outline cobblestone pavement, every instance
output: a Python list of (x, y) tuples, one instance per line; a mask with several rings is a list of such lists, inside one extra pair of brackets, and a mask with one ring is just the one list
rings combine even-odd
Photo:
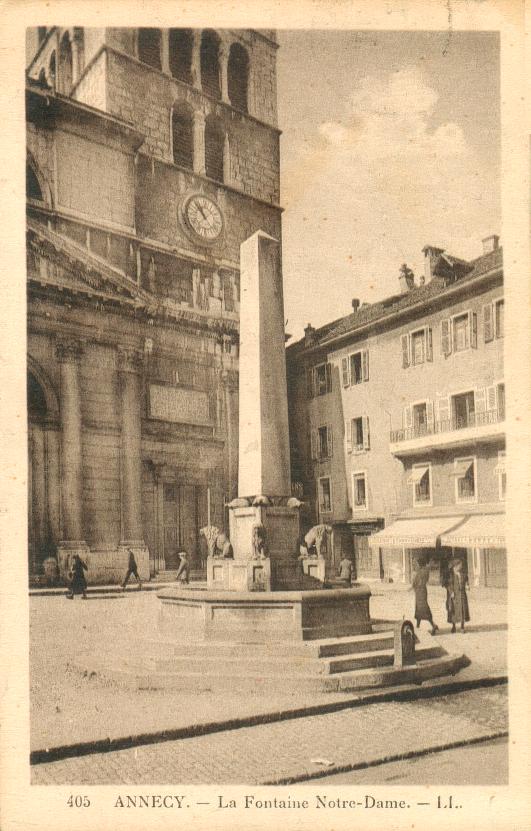
[(325, 759), (338, 768), (443, 746), (457, 742), (468, 742), (508, 730), (507, 689), (503, 686), (466, 692), (423, 701), (382, 703), (334, 713), (251, 727), (108, 753), (96, 754), (32, 766), (32, 784), (191, 784), (272, 784), (313, 775), (328, 768)]
[[(158, 602), (155, 593), (132, 591), (125, 594), (118, 592), (105, 595), (89, 594), (88, 602), (66, 600), (63, 596), (38, 596), (30, 598), (31, 750), (84, 741), (118, 737), (177, 728), (199, 723), (251, 716), (262, 713), (342, 700), (353, 696), (329, 693), (311, 696), (277, 694), (268, 696), (238, 695), (213, 696), (209, 693), (179, 693), (177, 705), (175, 691), (128, 690), (104, 683), (103, 679), (86, 677), (68, 668), (77, 649), (99, 652), (109, 644), (123, 643), (124, 655), (133, 655), (144, 638), (157, 637)], [(470, 629), (465, 636), (449, 634), (449, 625), (444, 626), (441, 612), (444, 608), (444, 590), (429, 586), (430, 604), (443, 632), (436, 641), (449, 651), (465, 652), (473, 662), (456, 677), (463, 679), (506, 672), (505, 592), (498, 590), (488, 593), (473, 590), (470, 594), (472, 620)], [(394, 587), (376, 583), (371, 585), (371, 614), (376, 618), (397, 619), (411, 616), (413, 596), (404, 586)], [(420, 638), (434, 645), (424, 622), (420, 631)]]

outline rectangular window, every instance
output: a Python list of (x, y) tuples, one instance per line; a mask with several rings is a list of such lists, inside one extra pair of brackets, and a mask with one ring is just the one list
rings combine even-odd
[(363, 510), (367, 508), (367, 487), (366, 472), (353, 472), (353, 510)]
[(350, 356), (350, 376), (352, 385), (361, 383), (363, 379), (362, 376), (362, 364), (361, 351)]
[(504, 383), (499, 383), (497, 386), (497, 402), (498, 420), (505, 420), (505, 387)]
[(330, 458), (332, 455), (332, 429), (330, 425), (318, 427), (317, 434), (317, 452), (319, 460)]
[(424, 363), (425, 359), (425, 330), (421, 330), (411, 334), (411, 356), (413, 365)]
[(466, 313), (453, 318), (453, 350), (457, 352), (465, 350), (469, 348), (470, 344), (469, 317), (468, 313)]
[(494, 307), (495, 313), (495, 334), (496, 338), (504, 338), (504, 300), (500, 300), (495, 303)]
[(332, 504), (331, 483), (329, 477), (319, 477), (319, 513), (330, 513), (332, 510)]
[(506, 455), (505, 451), (498, 451), (498, 463), (495, 469), (495, 473), (498, 475), (498, 482), (499, 500), (504, 501), (506, 497)]
[(452, 396), (452, 407), (453, 429), (459, 429), (475, 425), (475, 400), (474, 391)]
[(347, 358), (342, 358), (342, 365), (341, 369), (342, 381), (343, 386), (356, 385), (369, 380), (369, 354), (368, 350), (362, 350), (352, 354)]
[(307, 387), (308, 397), (321, 396), (331, 392), (332, 386), (332, 366), (328, 363), (324, 363), (308, 370), (308, 378)]
[(432, 335), (432, 330), (430, 326), (402, 336), (401, 338), (402, 360), (402, 364), (405, 369), (410, 365), (418, 365), (433, 360)]
[(432, 501), (431, 484), (431, 468), (429, 464), (417, 464), (412, 466), (409, 482), (413, 487), (413, 502), (414, 506), (421, 506), (430, 505)]
[(427, 431), (427, 408), (426, 401), (422, 403), (413, 406), (413, 425), (416, 436), (424, 435)]
[(476, 501), (476, 461), (473, 456), (468, 458), (454, 459), (454, 473), (456, 481), (456, 503)]
[(364, 416), (351, 419), (350, 424), (350, 435), (346, 437), (350, 445), (349, 450), (354, 451), (370, 450), (369, 421), (368, 417)]

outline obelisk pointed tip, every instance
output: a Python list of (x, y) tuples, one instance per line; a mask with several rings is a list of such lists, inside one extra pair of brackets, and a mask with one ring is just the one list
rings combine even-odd
[(266, 232), (260, 229), (253, 234), (245, 240), (243, 244), (249, 243), (251, 240), (258, 239), (266, 239), (274, 241), (278, 243), (279, 241), (278, 239), (270, 235)]

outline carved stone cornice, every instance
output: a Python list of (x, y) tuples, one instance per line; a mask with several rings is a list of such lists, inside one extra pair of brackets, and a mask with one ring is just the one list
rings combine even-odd
[(117, 351), (118, 353), (118, 368), (120, 372), (138, 374), (142, 372), (144, 365), (144, 354), (142, 350), (134, 347), (119, 346)]
[(58, 361), (62, 363), (70, 362), (71, 363), (79, 361), (83, 353), (83, 346), (81, 342), (73, 338), (59, 340), (56, 344), (56, 356)]

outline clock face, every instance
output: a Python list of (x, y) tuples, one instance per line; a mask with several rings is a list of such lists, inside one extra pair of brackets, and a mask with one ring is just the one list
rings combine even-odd
[(207, 242), (212, 242), (219, 238), (223, 229), (223, 220), (221, 212), (218, 206), (210, 199), (202, 195), (194, 195), (189, 198), (185, 205), (184, 214), (187, 222), (192, 231), (201, 239)]

